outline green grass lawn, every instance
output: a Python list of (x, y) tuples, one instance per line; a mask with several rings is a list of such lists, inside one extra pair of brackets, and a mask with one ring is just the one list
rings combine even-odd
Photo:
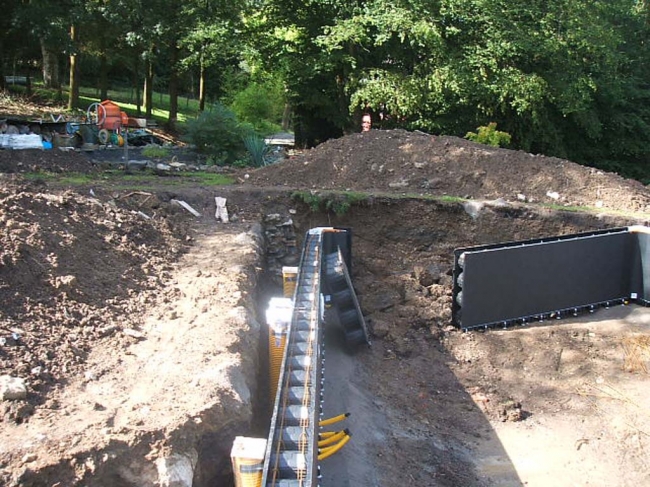
[[(137, 106), (135, 102), (135, 96), (132, 90), (124, 89), (121, 90), (117, 89), (108, 91), (108, 98), (118, 104), (122, 110), (132, 117), (137, 117)], [(152, 118), (161, 123), (165, 123), (168, 119), (169, 115), (170, 95), (154, 92), (153, 97), (153, 101)], [(199, 112), (199, 104), (197, 100), (187, 98), (179, 97), (178, 102), (178, 120), (179, 124), (184, 124), (189, 119), (195, 118)], [(81, 87), (79, 100), (81, 107), (87, 107), (92, 103), (102, 101), (99, 97), (97, 90), (93, 88)], [(144, 117), (145, 110), (143, 105), (141, 105), (141, 116)]]
[[(108, 90), (108, 98), (118, 104), (122, 110), (132, 117), (137, 117), (137, 109), (134, 90), (126, 88)], [(68, 95), (68, 86), (63, 86), (62, 99), (58, 99), (57, 90), (45, 89), (40, 82), (33, 82), (32, 88), (35, 97), (52, 104), (60, 105), (59, 110), (63, 111)], [(168, 94), (153, 92), (153, 103), (152, 118), (161, 124), (167, 122), (169, 115), (170, 98)], [(182, 125), (199, 114), (199, 102), (195, 99), (184, 97), (178, 97), (178, 124)], [(84, 113), (90, 104), (102, 101), (99, 97), (99, 90), (92, 87), (80, 87), (79, 110)], [(25, 86), (12, 86), (11, 91), (17, 93), (24, 94)], [(141, 108), (142, 118), (145, 112), (143, 104)]]
[(128, 173), (121, 170), (114, 169), (95, 173), (66, 173), (62, 174), (49, 172), (25, 173), (23, 177), (33, 180), (42, 180), (68, 186), (82, 186), (90, 184), (116, 186), (126, 189), (143, 189), (160, 186), (184, 187), (195, 186), (220, 186), (234, 184), (234, 179), (229, 176), (217, 173), (195, 172), (177, 172), (161, 176), (146, 170), (136, 173)]

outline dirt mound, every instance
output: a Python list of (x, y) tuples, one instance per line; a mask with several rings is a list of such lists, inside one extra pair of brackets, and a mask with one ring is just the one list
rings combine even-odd
[(96, 170), (85, 155), (81, 153), (73, 151), (47, 150), (0, 150), (0, 173), (43, 172), (51, 172), (56, 173), (69, 172), (90, 173)]
[(14, 402), (4, 418), (21, 423), (33, 407), (43, 402), (49, 389), (65, 381), (68, 376), (79, 371), (91, 349), (99, 345), (109, 349), (137, 339), (140, 316), (138, 307), (152, 299), (172, 261), (183, 250), (185, 233), (182, 225), (175, 223), (173, 207), (160, 212), (157, 219), (146, 219), (119, 199), (86, 197), (72, 192), (54, 192), (4, 176), (0, 181), (0, 367), (0, 373), (28, 379), (27, 410)]
[(414, 194), (445, 195), (476, 199), (496, 199), (565, 205), (575, 205), (638, 212), (650, 211), (650, 193), (641, 183), (570, 162), (566, 160), (487, 146), (454, 137), (430, 135), (397, 130), (355, 134), (329, 141), (291, 160), (255, 171), (249, 176), (252, 184), (272, 186), (287, 186), (296, 188), (393, 192)]
[[(225, 485), (231, 476), (229, 450), (235, 436), (249, 431), (256, 394), (257, 354), (260, 332), (255, 316), (254, 288), (260, 267), (261, 229), (248, 223), (215, 225), (213, 205), (203, 226), (189, 213), (170, 202), (171, 193), (94, 188), (93, 196), (49, 188), (43, 183), (27, 182), (18, 175), (0, 174), (0, 378), (3, 389), (0, 405), (0, 485), (29, 487), (48, 485), (162, 485), (172, 477), (181, 485)], [(6, 384), (24, 384), (27, 397), (5, 396)], [(195, 191), (182, 196), (202, 208)]]

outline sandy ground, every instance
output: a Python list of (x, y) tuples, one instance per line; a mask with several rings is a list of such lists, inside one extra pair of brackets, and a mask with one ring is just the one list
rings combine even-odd
[[(481, 333), (449, 333), (447, 349), (430, 351), (415, 359), (392, 359), (381, 341), (352, 355), (331, 337), (326, 348), (326, 417), (346, 410), (353, 414), (347, 421), (354, 437), (342, 453), (322, 462), (324, 487), (404, 485), (462, 486), (633, 486), (650, 485), (649, 435), (650, 415), (646, 402), (649, 379), (646, 374), (626, 371), (623, 344), (626, 339), (650, 334), (650, 309), (632, 306), (603, 310), (592, 315), (536, 327)], [(510, 422), (501, 416), (499, 396), (511, 396), (524, 408), (524, 420)], [(494, 362), (511, 360), (496, 371), (489, 370)], [(403, 401), (409, 404), (408, 408), (395, 407)]]
[[(646, 308), (631, 306), (600, 311), (592, 315), (546, 326), (492, 333), (490, 337), (480, 334), (475, 337), (476, 348), (486, 354), (472, 365), (472, 371), (461, 365), (456, 372), (479, 406), (491, 418), (494, 414), (489, 389), (479, 385), (481, 371), (495, 365), (507, 355), (519, 357), (501, 366), (498, 389), (521, 403), (527, 417), (519, 422), (491, 421), (495, 437), (476, 442), (477, 471), (492, 481), (494, 485), (521, 485), (509, 479), (513, 467), (523, 485), (538, 487), (552, 485), (581, 486), (631, 486), (650, 485), (650, 410), (647, 405), (648, 375), (639, 370), (629, 371), (626, 365), (625, 340), (650, 334), (650, 311)], [(506, 455), (495, 453), (493, 443), (497, 437)], [(459, 346), (458, 353), (465, 349), (471, 341), (466, 339), (466, 347)], [(495, 349), (501, 350), (500, 357), (493, 353)]]

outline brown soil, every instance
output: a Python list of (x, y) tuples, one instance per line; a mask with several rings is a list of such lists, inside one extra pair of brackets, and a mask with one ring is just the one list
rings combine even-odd
[(64, 172), (87, 173), (95, 172), (95, 168), (84, 154), (75, 151), (45, 150), (19, 150), (15, 151), (7, 150), (0, 150), (0, 173), (20, 173), (29, 172), (34, 173), (43, 172), (60, 173)]
[(184, 248), (187, 230), (179, 217), (180, 209), (166, 208), (167, 217), (157, 220), (146, 220), (121, 202), (112, 199), (104, 200), (81, 196), (70, 191), (53, 194), (45, 189), (3, 179), (0, 194), (0, 221), (4, 230), (0, 235), (0, 299), (3, 304), (0, 325), (4, 334), (8, 334), (0, 361), (0, 373), (29, 377), (32, 391), (30, 402), (41, 403), (47, 390), (82, 368), (88, 353), (100, 341), (102, 346), (125, 346), (133, 340), (121, 333), (126, 329), (138, 329), (142, 318), (137, 312), (136, 303), (146, 303), (152, 300), (160, 287), (160, 282)]
[[(127, 478), (139, 485), (158, 482), (166, 471), (189, 462), (197, 485), (206, 485), (228, 475), (228, 443), (234, 433), (247, 432), (250, 426), (257, 351), (260, 325), (252, 331), (256, 277), (259, 266), (259, 232), (246, 223), (217, 228), (199, 226), (188, 212), (169, 203), (170, 194), (97, 189), (95, 198), (27, 183), (15, 176), (2, 175), (0, 190), (0, 302), (0, 373), (25, 379), (29, 393), (24, 400), (3, 401), (0, 426), (0, 485), (72, 485), (89, 481), (93, 485), (129, 485)], [(198, 447), (205, 442), (209, 460), (202, 459), (206, 452)], [(162, 467), (152, 461), (162, 458)]]
[[(326, 412), (351, 411), (352, 442), (323, 466), (325, 487), (414, 484), (440, 486), (650, 485), (650, 416), (643, 400), (649, 380), (642, 367), (626, 371), (625, 340), (650, 335), (650, 317), (644, 308), (627, 307), (529, 329), (463, 334), (450, 327), (452, 250), (463, 246), (570, 233), (643, 221), (556, 211), (524, 203), (518, 194), (533, 202), (580, 204), (628, 212), (646, 212), (650, 195), (642, 185), (561, 160), (482, 146), (464, 140), (394, 131), (374, 131), (329, 142), (293, 160), (250, 173), (247, 184), (232, 188), (182, 190), (180, 195), (203, 214), (199, 221), (171, 203), (169, 191), (140, 192), (95, 188), (95, 197), (25, 182), (15, 175), (0, 178), (0, 348), (0, 373), (26, 378), (29, 394), (25, 401), (4, 401), (0, 432), (0, 483), (7, 485), (180, 485), (164, 480), (160, 462), (191, 464), (195, 486), (223, 481), (232, 436), (250, 434), (259, 333), (252, 316), (260, 259), (255, 224), (263, 213), (290, 213), (299, 232), (318, 225), (353, 226), (354, 283), (373, 335), (373, 347), (350, 356), (330, 333), (326, 361)], [(377, 192), (342, 215), (313, 213), (306, 204), (291, 199), (276, 187)], [(5, 173), (31, 164), (77, 171), (77, 155), (46, 152), (0, 153), (0, 161), (13, 161)], [(416, 193), (517, 201), (517, 205), (497, 202), (471, 208), (467, 204), (386, 197), (382, 193)], [(227, 226), (214, 223), (214, 195), (225, 195), (238, 222)], [(557, 201), (545, 194), (555, 191), (560, 195)]]
[(293, 188), (391, 192), (430, 195), (446, 195), (476, 199), (503, 199), (513, 201), (583, 206), (638, 212), (650, 211), (650, 196), (645, 187), (638, 182), (576, 164), (566, 160), (487, 146), (454, 137), (429, 135), (401, 130), (381, 131), (376, 130), (328, 141), (288, 162), (258, 170), (251, 174), (250, 181), (255, 184), (270, 186), (285, 186)]
[(347, 215), (310, 215), (305, 207), (297, 211), (303, 228), (321, 225), (353, 226), (354, 280), (364, 313), (373, 333), (373, 347), (351, 356), (326, 348), (326, 411), (333, 414), (344, 409), (353, 412), (350, 422), (355, 447), (322, 467), (329, 486), (397, 485), (405, 481), (415, 485), (450, 486), (646, 485), (650, 479), (649, 441), (650, 413), (643, 400), (649, 377), (639, 367), (631, 373), (626, 367), (625, 340), (650, 336), (650, 314), (646, 308), (620, 307), (569, 320), (549, 322), (536, 327), (478, 333), (459, 333), (450, 324), (452, 249), (462, 246), (569, 233), (632, 223), (590, 215), (486, 206), (475, 219), (459, 205), (408, 201), (376, 200), (372, 206), (353, 207)]

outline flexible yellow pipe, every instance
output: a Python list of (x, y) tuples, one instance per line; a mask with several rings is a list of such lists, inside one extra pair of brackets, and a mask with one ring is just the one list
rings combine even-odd
[(341, 431), (334, 432), (328, 431), (323, 432), (319, 433), (319, 439), (325, 439), (330, 437), (340, 432)]
[(346, 435), (340, 442), (335, 445), (319, 451), (318, 460), (320, 461), (325, 459), (331, 456), (339, 451), (349, 441), (351, 437), (350, 435)]
[(338, 443), (327, 446), (320, 448), (318, 448), (318, 453), (321, 454), (328, 452), (329, 450), (336, 449), (338, 450), (338, 447), (339, 443), (344, 442), (345, 438), (352, 435), (350, 433), (346, 433), (343, 437)]
[(350, 414), (349, 412), (347, 413), (341, 414), (337, 416), (320, 421), (319, 426), (324, 427), (322, 426), (327, 426), (344, 420), (351, 415)]
[(345, 431), (340, 431), (329, 437), (318, 442), (318, 446), (319, 448), (327, 446), (337, 442), (343, 438), (348, 432), (344, 430)]

